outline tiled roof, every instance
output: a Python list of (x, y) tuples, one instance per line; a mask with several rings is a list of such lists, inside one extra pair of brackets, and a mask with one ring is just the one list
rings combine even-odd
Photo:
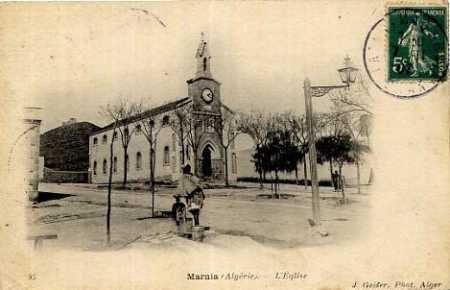
[[(189, 100), (191, 98), (187, 97), (182, 98), (162, 105), (148, 110), (140, 114), (130, 117), (119, 122), (119, 126), (121, 126), (135, 122), (151, 116), (155, 116), (166, 112), (174, 110), (179, 105)], [(108, 125), (92, 133), (91, 135), (94, 135), (108, 130), (113, 128), (114, 126), (114, 122), (113, 122)]]

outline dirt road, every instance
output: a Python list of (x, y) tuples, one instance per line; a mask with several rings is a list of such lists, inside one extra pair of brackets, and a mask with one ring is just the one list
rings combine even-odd
[[(311, 200), (309, 192), (305, 192), (303, 187), (284, 185), (283, 191), (292, 195), (290, 198), (277, 200), (257, 197), (262, 192), (256, 187), (205, 190), (207, 197), (201, 216), (201, 224), (210, 226), (214, 234), (247, 236), (258, 242), (276, 246), (287, 247), (313, 243), (310, 238), (310, 229), (307, 219), (311, 217)], [(104, 246), (105, 236), (106, 204), (106, 190), (96, 188), (90, 185), (64, 184), (40, 184), (40, 191), (51, 195), (51, 199), (39, 203), (29, 208), (30, 234), (58, 234), (58, 239), (44, 242), (47, 247), (72, 247), (84, 249), (96, 249)], [(165, 218), (149, 218), (151, 213), (151, 198), (149, 193), (144, 191), (128, 191), (114, 190), (111, 227), (113, 242), (119, 247), (125, 246), (138, 237), (174, 233), (176, 228), (172, 220)], [(340, 243), (349, 241), (358, 234), (365, 223), (365, 215), (368, 210), (368, 196), (349, 193), (350, 204), (336, 206), (336, 193), (322, 189), (321, 216), (323, 225), (331, 235), (325, 242)], [(156, 198), (155, 210), (169, 210), (173, 202), (174, 189), (159, 188)]]

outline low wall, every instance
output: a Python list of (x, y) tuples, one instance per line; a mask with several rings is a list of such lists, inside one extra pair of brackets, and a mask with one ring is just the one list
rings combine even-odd
[(88, 181), (89, 175), (88, 171), (58, 171), (47, 168), (44, 168), (44, 172), (43, 179), (44, 182), (53, 183), (87, 183)]

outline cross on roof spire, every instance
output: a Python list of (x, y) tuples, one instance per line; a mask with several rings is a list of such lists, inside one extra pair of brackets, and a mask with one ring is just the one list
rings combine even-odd
[(207, 77), (211, 77), (210, 62), (211, 57), (209, 53), (207, 43), (205, 40), (205, 36), (204, 32), (201, 32), (201, 37), (199, 45), (196, 52), (197, 68), (196, 77), (201, 77), (199, 76)]

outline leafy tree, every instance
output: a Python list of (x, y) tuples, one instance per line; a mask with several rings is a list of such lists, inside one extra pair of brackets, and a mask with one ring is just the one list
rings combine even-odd
[[(282, 114), (283, 118), (288, 125), (289, 126), (285, 129), (289, 131), (292, 137), (291, 141), (297, 146), (298, 150), (299, 156), (296, 160), (300, 163), (303, 163), (304, 179), (305, 191), (307, 187), (307, 160), (306, 156), (309, 151), (309, 142), (308, 129), (305, 115), (298, 115), (289, 112)], [(322, 135), (327, 134), (327, 129), (329, 126), (330, 119), (328, 114), (322, 113), (317, 113), (313, 115), (313, 121), (314, 131), (317, 135), (316, 138)], [(297, 171), (295, 167), (296, 180), (298, 182)]]
[[(342, 169), (345, 163), (355, 163), (360, 152), (368, 152), (368, 146), (354, 141), (348, 133), (335, 136), (326, 136), (319, 138), (316, 142), (316, 146), (318, 154), (318, 161), (321, 165), (325, 162), (329, 162), (331, 163), (335, 162), (338, 166), (338, 170), (340, 178), (337, 182), (344, 182), (342, 178)], [(345, 202), (345, 192), (343, 184), (341, 184), (342, 193), (342, 197)]]
[(338, 165), (338, 169), (340, 186), (342, 191), (342, 198), (345, 203), (345, 197), (344, 182), (342, 174), (342, 170), (344, 163), (351, 163), (355, 161), (354, 156), (352, 154), (352, 150), (354, 146), (352, 142), (351, 136), (347, 135), (342, 135), (335, 137), (335, 145), (334, 149), (336, 162)]
[(269, 149), (268, 147), (265, 143), (264, 145), (256, 146), (255, 150), (252, 156), (252, 162), (254, 163), (255, 169), (256, 172), (260, 173), (260, 178), (260, 184), (262, 184), (262, 175), (261, 173), (264, 172), (268, 171), (269, 165), (269, 157), (270, 155), (268, 151)]
[(323, 136), (325, 137), (320, 137), (316, 142), (317, 156), (317, 160), (319, 164), (324, 164), (325, 162), (329, 162), (330, 176), (332, 183), (333, 187), (334, 185), (334, 181), (332, 177), (333, 173), (333, 163), (337, 156), (336, 147), (337, 138), (334, 136)]
[(294, 142), (292, 142), (292, 135), (290, 131), (282, 127), (280, 127), (269, 132), (267, 142), (262, 146), (258, 147), (258, 148), (254, 155), (258, 161), (254, 165), (260, 167), (267, 172), (274, 172), (275, 176), (274, 193), (275, 197), (279, 199), (279, 172), (291, 172), (295, 170), (297, 166), (300, 154), (298, 148)]

